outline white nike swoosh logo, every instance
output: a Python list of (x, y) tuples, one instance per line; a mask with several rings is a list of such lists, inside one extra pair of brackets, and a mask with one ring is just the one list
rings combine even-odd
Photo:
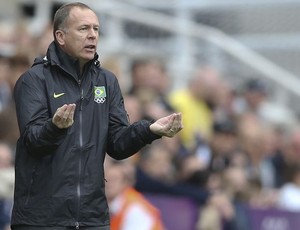
[(57, 98), (62, 96), (66, 93), (62, 93), (56, 94), (54, 91), (54, 96), (53, 94), (54, 98)]

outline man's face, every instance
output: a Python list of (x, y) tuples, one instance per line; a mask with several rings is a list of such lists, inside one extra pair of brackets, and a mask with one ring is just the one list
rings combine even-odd
[(65, 52), (66, 52), (71, 56), (79, 60), (80, 63), (83, 64), (93, 59), (97, 49), (97, 45), (99, 36), (99, 22), (98, 18), (94, 12), (88, 9), (83, 9), (76, 7), (70, 11), (69, 18), (66, 23), (66, 28), (61, 37), (60, 44)]

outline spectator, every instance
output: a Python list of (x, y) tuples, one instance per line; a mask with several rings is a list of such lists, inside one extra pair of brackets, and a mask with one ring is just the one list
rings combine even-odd
[(110, 209), (111, 221), (111, 230), (163, 230), (164, 228), (159, 211), (140, 193), (132, 187), (134, 183), (134, 170), (129, 162), (117, 162), (107, 157), (105, 164), (105, 176), (107, 181), (105, 189)]
[(273, 166), (271, 158), (268, 151), (266, 147), (266, 134), (267, 136), (266, 128), (256, 115), (252, 113), (245, 113), (239, 118), (238, 123), (238, 128), (239, 142), (242, 149), (247, 155), (247, 159), (248, 159), (246, 168), (249, 180), (257, 181), (263, 188), (272, 189), (275, 187), (275, 178), (274, 174), (275, 170)]
[(211, 171), (216, 172), (222, 172), (224, 169), (232, 164), (233, 155), (238, 148), (238, 138), (237, 134), (236, 125), (233, 120), (225, 120), (223, 121), (218, 121), (214, 122), (213, 127), (213, 133), (209, 143), (209, 145), (211, 152), (210, 162), (209, 167)]
[(177, 172), (176, 175), (177, 181), (183, 182), (203, 188), (205, 188), (210, 174), (207, 167), (206, 166), (196, 154), (185, 154), (187, 155), (179, 156), (176, 159)]
[(11, 105), (1, 112), (0, 110), (0, 128), (1, 126), (0, 133), (0, 140), (7, 142), (12, 148), (14, 148), (16, 144), (17, 140), (19, 136), (19, 132), (16, 115), (15, 108)]
[(31, 65), (31, 64), (27, 55), (25, 54), (18, 54), (9, 58), (9, 62), (10, 70), (9, 78), (8, 80), (11, 91), (14, 89), (16, 82), (19, 78)]
[(169, 79), (166, 68), (163, 61), (158, 60), (158, 58), (141, 58), (133, 61), (130, 69), (131, 75), (131, 85), (130, 94), (134, 94), (137, 96), (141, 96), (144, 94), (144, 90), (152, 90), (158, 95), (163, 98), (169, 90)]
[(175, 178), (174, 179), (175, 173), (173, 165), (173, 156), (158, 140), (158, 143), (150, 148), (151, 147), (143, 149), (140, 153), (140, 159), (138, 163), (141, 168), (151, 177), (162, 181), (165, 183), (173, 183)]
[(9, 83), (9, 73), (10, 69), (9, 62), (9, 58), (4, 56), (0, 56), (0, 111), (1, 111), (8, 107), (7, 106), (11, 104), (12, 98), (12, 92)]
[(12, 203), (14, 184), (14, 175), (13, 158), (13, 154), (11, 149), (8, 144), (4, 143), (5, 142), (0, 142), (0, 229), (2, 230), (6, 230), (10, 229), (10, 223), (11, 213)]
[(182, 111), (183, 116), (183, 120), (185, 123), (185, 129), (180, 133), (181, 140), (184, 146), (188, 149), (193, 151), (197, 146), (199, 139), (206, 141), (211, 137), (212, 131), (212, 127), (214, 120), (214, 110), (216, 103), (216, 93), (220, 83), (220, 76), (218, 72), (211, 68), (207, 67), (205, 68), (201, 68), (196, 70), (193, 75), (189, 80), (187, 88), (177, 90), (170, 93), (169, 99), (172, 106), (178, 111)]
[[(194, 185), (187, 183), (178, 181), (174, 178), (175, 172), (173, 169), (170, 156), (172, 154), (166, 154), (163, 152), (167, 150), (163, 146), (159, 145), (154, 147), (152, 146), (148, 148), (144, 148), (140, 153), (140, 157), (137, 165), (136, 172), (136, 179), (135, 188), (139, 191), (143, 193), (164, 194), (175, 196), (189, 197), (190, 199), (194, 200), (197, 204), (201, 205), (205, 203), (209, 197), (209, 191), (205, 188), (198, 185)], [(165, 178), (161, 176), (166, 174), (166, 170), (168, 174), (172, 173), (173, 177), (168, 176), (169, 180), (165, 180)], [(159, 160), (164, 157), (164, 164), (158, 161)], [(163, 156), (160, 157), (159, 153), (163, 153)], [(161, 167), (158, 167), (154, 164), (157, 164)], [(161, 168), (163, 166), (166, 168)]]
[(34, 58), (38, 56), (40, 56), (42, 57), (46, 55), (49, 44), (52, 42), (53, 38), (53, 26), (52, 24), (48, 24), (43, 30), (39, 36), (32, 38), (32, 43), (33, 41), (36, 46), (36, 49), (34, 49), (34, 52), (30, 58)]
[(131, 124), (140, 120), (143, 118), (142, 110), (142, 106), (140, 102), (136, 96), (130, 95), (125, 95), (124, 98), (124, 102), (126, 110), (128, 114), (129, 121)]
[(148, 119), (155, 119), (159, 118), (162, 114), (168, 114), (174, 111), (172, 107), (169, 103), (166, 98), (169, 88), (169, 77), (167, 74), (166, 68), (163, 62), (153, 58), (144, 58), (134, 60), (131, 66), (131, 87), (129, 91), (129, 95), (135, 95), (140, 101), (142, 106), (143, 116)]
[(296, 212), (300, 212), (300, 164), (297, 163), (291, 164), (287, 170), (287, 180), (279, 190), (278, 192), (278, 196), (277, 207), (284, 210)]
[(282, 143), (283, 141), (282, 148), (276, 154), (271, 157), (271, 160), (274, 167), (275, 172), (276, 183), (275, 187), (278, 188), (282, 187), (284, 185), (288, 182), (290, 182), (290, 178), (287, 178), (287, 173), (294, 164), (299, 164), (300, 166), (300, 161), (299, 157), (300, 153), (300, 131), (299, 127), (295, 127), (294, 129), (289, 131), (283, 138)]
[(290, 128), (298, 124), (298, 120), (293, 112), (289, 109), (284, 106), (271, 101), (269, 95), (270, 97), (270, 88), (266, 81), (256, 78), (252, 78), (246, 82), (243, 88), (242, 93), (242, 97), (237, 97), (235, 104), (235, 110), (237, 114), (241, 114), (246, 112), (250, 112), (255, 113), (262, 122), (269, 123), (272, 125), (280, 127)]
[(237, 166), (230, 166), (224, 171), (223, 178), (223, 190), (229, 198), (233, 205), (234, 209), (235, 216), (232, 220), (231, 225), (233, 229), (238, 230), (250, 230), (249, 220), (247, 217), (247, 210), (249, 202), (251, 197), (251, 193), (253, 189), (247, 175), (246, 171), (243, 167)]

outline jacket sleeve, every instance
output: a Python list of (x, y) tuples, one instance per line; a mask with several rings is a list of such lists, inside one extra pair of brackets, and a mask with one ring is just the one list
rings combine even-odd
[(115, 81), (113, 88), (110, 93), (111, 93), (110, 109), (109, 116), (109, 125), (108, 142), (107, 153), (112, 157), (119, 160), (127, 158), (138, 152), (141, 148), (155, 140), (161, 138), (161, 136), (156, 135), (150, 131), (149, 127), (151, 123), (150, 121), (142, 120), (129, 125), (128, 116), (124, 106), (124, 102), (118, 82), (119, 81)]
[(19, 127), (21, 137), (20, 138), (23, 144), (28, 150), (29, 154), (36, 156), (41, 156), (51, 154), (63, 140), (65, 135), (66, 135), (67, 129), (58, 129), (52, 122), (48, 108), (47, 98), (47, 94), (44, 82), (42, 78), (37, 76), (32, 71), (28, 71), (21, 76), (17, 82), (14, 89), (14, 96)]

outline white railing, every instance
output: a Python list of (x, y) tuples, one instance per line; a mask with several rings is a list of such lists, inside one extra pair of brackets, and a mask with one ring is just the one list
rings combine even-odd
[(103, 12), (117, 18), (124, 19), (140, 23), (158, 28), (190, 38), (196, 38), (205, 40), (217, 46), (222, 50), (236, 58), (239, 61), (244, 63), (279, 85), (298, 96), (300, 96), (300, 82), (299, 78), (288, 71), (275, 64), (232, 38), (219, 30), (208, 26), (199, 24), (185, 18), (181, 18), (183, 27), (179, 27), (175, 26), (178, 21), (177, 17), (166, 15), (161, 13), (155, 12), (118, 1), (114, 0), (109, 0), (102, 3), (93, 4), (93, 1), (90, 1), (96, 11)]
[[(192, 71), (196, 64), (194, 46), (193, 42), (195, 39), (199, 41), (204, 41), (216, 47), (220, 50), (236, 59), (238, 66), (240, 62), (248, 66), (262, 76), (272, 81), (280, 91), (284, 104), (288, 99), (300, 97), (300, 79), (290, 72), (267, 59), (255, 52), (236, 40), (217, 29), (202, 24), (196, 23), (189, 19), (189, 15), (183, 5), (183, 1), (177, 1), (175, 16), (172, 16), (142, 8), (128, 2), (115, 0), (85, 0), (84, 2), (93, 8), (100, 15), (106, 15), (110, 17), (107, 23), (112, 26), (104, 25), (109, 27), (110, 36), (103, 42), (108, 42), (107, 46), (102, 44), (104, 39), (100, 41), (100, 49), (104, 50), (108, 47), (107, 51), (118, 52), (124, 55), (129, 54), (134, 54), (134, 52), (146, 53), (151, 52), (151, 48), (143, 49), (142, 45), (132, 42), (130, 43), (122, 31), (122, 21), (127, 20), (154, 27), (172, 33), (176, 39), (173, 39), (176, 43), (174, 47), (180, 55), (175, 55), (178, 57), (170, 57), (171, 60), (174, 59), (174, 63), (181, 63), (175, 67), (177, 75), (174, 75), (174, 81), (180, 83), (177, 85), (182, 85), (184, 80), (181, 76), (186, 76), (188, 71)], [(39, 22), (43, 14), (37, 14), (36, 21)], [(38, 10), (45, 9), (38, 4)], [(49, 4), (52, 0), (44, 0)], [(71, 2), (71, 0), (67, 0), (64, 2)], [(180, 62), (177, 61), (180, 57)]]

